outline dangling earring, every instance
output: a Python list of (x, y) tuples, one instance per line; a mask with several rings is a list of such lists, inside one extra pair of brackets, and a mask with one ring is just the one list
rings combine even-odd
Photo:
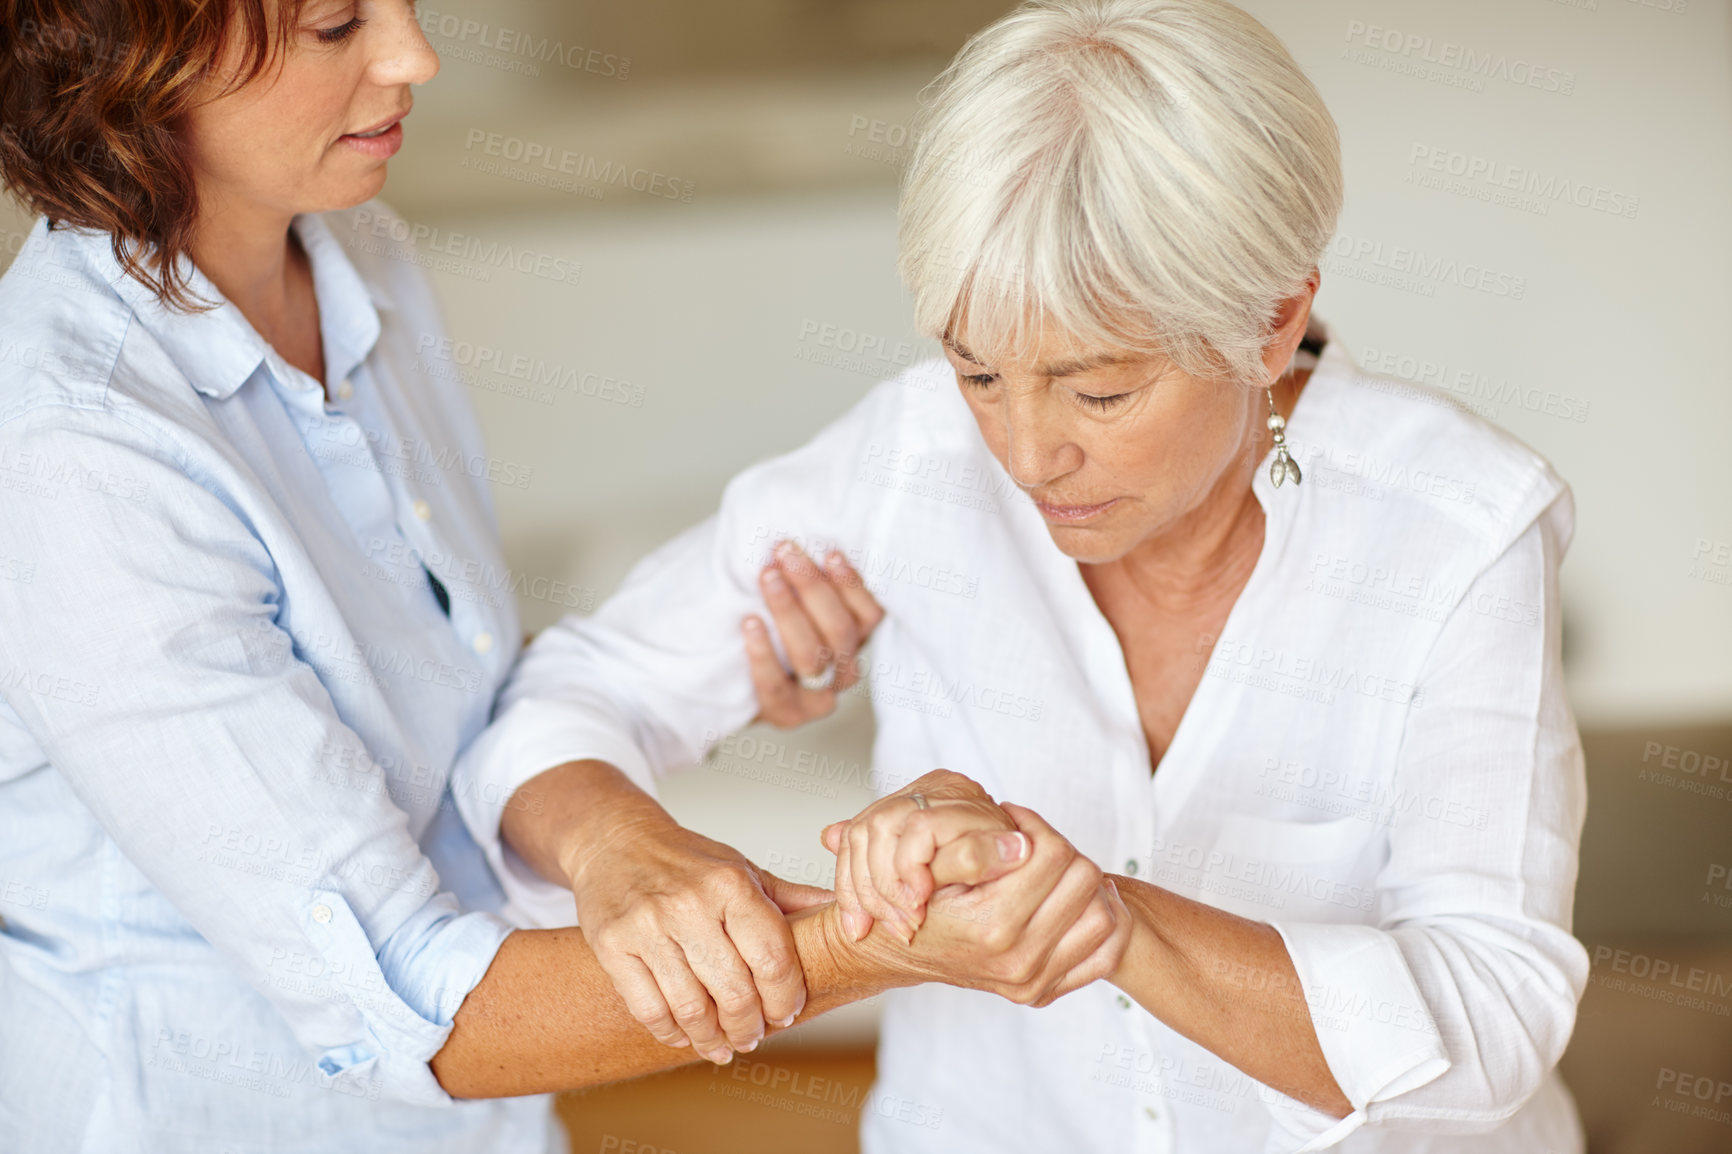
[(1290, 480), (1297, 486), (1303, 481), (1300, 468), (1290, 455), (1286, 446), (1285, 429), (1285, 419), (1277, 412), (1272, 387), (1268, 392), (1270, 414), (1267, 420), (1267, 427), (1271, 431), (1276, 455), (1270, 467), (1270, 481), (1278, 489), (1285, 481)]

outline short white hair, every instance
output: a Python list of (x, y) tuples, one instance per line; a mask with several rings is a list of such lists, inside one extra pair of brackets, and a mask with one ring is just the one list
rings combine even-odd
[(1301, 290), (1334, 233), (1343, 195), (1338, 129), (1317, 91), (1278, 39), (1248, 14), (1221, 0), (1034, 0), (974, 36), (930, 89), (900, 206), (901, 272), (915, 298), (916, 324), (928, 337), (947, 338), (965, 328), (969, 353), (989, 359), (1030, 355), (1043, 330), (1056, 330), (1082, 348), (1161, 353), (1193, 376), (1267, 385), (1262, 358), (1279, 304)]

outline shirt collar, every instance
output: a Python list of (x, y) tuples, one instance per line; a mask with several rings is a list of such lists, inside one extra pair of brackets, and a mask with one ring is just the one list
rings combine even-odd
[[(216, 400), (226, 399), (250, 379), (267, 357), (268, 345), (241, 313), (187, 257), (180, 258), (193, 297), (217, 304), (213, 309), (187, 313), (163, 305), (149, 289), (121, 271), (106, 233), (80, 233), (92, 262), (199, 392)], [(295, 217), (292, 224), (308, 257), (319, 307), (327, 377), (332, 383), (346, 379), (371, 352), (382, 330), (378, 309), (393, 307), (387, 292), (360, 275), (322, 217), (308, 214)]]
[(297, 215), (294, 226), (311, 265), (320, 314), (327, 378), (331, 385), (344, 380), (371, 354), (382, 330), (378, 308), (392, 308), (389, 296), (374, 282), (361, 276), (322, 215)]

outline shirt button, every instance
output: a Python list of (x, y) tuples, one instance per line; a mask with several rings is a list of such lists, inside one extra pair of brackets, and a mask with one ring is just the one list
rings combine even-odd
[(430, 521), (432, 514), (432, 510), (428, 502), (422, 499), (418, 499), (414, 501), (412, 508), (414, 514), (420, 521)]
[(1158, 1121), (1159, 1117), (1158, 1111), (1151, 1107), (1145, 1107), (1145, 1115), (1152, 1121)]
[(482, 632), (475, 637), (472, 644), (476, 653), (484, 655), (490, 651), (494, 643), (494, 637), (489, 632)]
[(338, 400), (347, 401), (353, 397), (354, 393), (353, 386), (348, 380), (345, 380), (336, 388), (335, 395)]
[(1138, 871), (1138, 861), (1133, 858), (1126, 861), (1124, 871), (1127, 876), (1135, 876)]
[(314, 906), (311, 912), (315, 921), (321, 924), (328, 924), (332, 919), (332, 910), (326, 905), (321, 904)]
[(1116, 999), (1119, 1006), (1123, 1009), (1129, 1010), (1132, 1006), (1131, 1000), (1125, 995), (1121, 993), (1117, 995)]

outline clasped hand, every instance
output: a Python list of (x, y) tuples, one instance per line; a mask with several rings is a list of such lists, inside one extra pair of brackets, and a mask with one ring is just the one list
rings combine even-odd
[(756, 1048), (770, 1027), (792, 1026), (808, 1000), (804, 976), (785, 915), (807, 910), (838, 919), (837, 948), (850, 954), (841, 966), (874, 990), (934, 982), (987, 991), (1037, 1008), (1117, 970), (1132, 926), (1114, 884), (1032, 810), (996, 805), (980, 786), (960, 774), (936, 771), (821, 835), (838, 860), (836, 892), (796, 885), (759, 869), (732, 848), (684, 829), (656, 808), (617, 823), (572, 863), (570, 877), (584, 934), (632, 1013), (659, 1040), (721, 1063)]
[(988, 991), (1020, 1004), (1041, 1007), (1074, 990), (1115, 973), (1130, 938), (1131, 921), (1114, 883), (1034, 811), (1013, 804), (997, 805), (979, 785), (961, 774), (938, 770), (823, 832), (824, 845), (837, 854), (836, 903), (845, 929), (863, 951), (904, 985), (932, 981)]

